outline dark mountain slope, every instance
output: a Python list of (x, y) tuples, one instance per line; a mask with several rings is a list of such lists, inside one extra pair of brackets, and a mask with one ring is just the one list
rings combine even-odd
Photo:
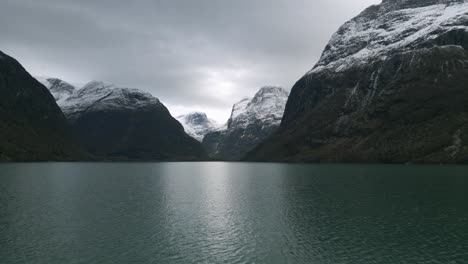
[(0, 161), (42, 161), (73, 160), (85, 158), (86, 156), (74, 142), (70, 135), (66, 120), (53, 98), (46, 88), (35, 79), (14, 59), (0, 51)]
[(386, 0), (381, 5), (370, 7), (357, 17), (343, 25), (328, 44), (318, 64), (293, 87), (279, 132), (248, 155), (249, 160), (326, 162), (449, 163), (468, 162), (468, 4), (463, 1), (433, 0), (408, 1)]

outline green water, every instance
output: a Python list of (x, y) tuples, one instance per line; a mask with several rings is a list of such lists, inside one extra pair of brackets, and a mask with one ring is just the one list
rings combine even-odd
[(306, 165), (223, 163), (86, 164), (51, 163), (47, 164), (0, 164), (0, 263), (42, 263), (46, 264), (91, 263), (315, 263), (321, 264), (364, 263), (468, 263), (468, 167), (430, 166)]

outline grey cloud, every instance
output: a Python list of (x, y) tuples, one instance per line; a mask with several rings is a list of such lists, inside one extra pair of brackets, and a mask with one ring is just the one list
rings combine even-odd
[(16, 57), (35, 75), (50, 75), (83, 83), (93, 79), (103, 80), (125, 86), (140, 88), (149, 91), (171, 106), (187, 109), (203, 108), (214, 113), (226, 112), (226, 117), (232, 104), (240, 98), (252, 95), (260, 86), (272, 84), (290, 88), (299, 77), (313, 66), (330, 36), (342, 23), (370, 4), (376, 4), (379, 0), (254, 0), (239, 0), (235, 1), (219, 0), (161, 0), (157, 1), (141, 0), (130, 1), (124, 0), (4, 0), (0, 9), (0, 49)]

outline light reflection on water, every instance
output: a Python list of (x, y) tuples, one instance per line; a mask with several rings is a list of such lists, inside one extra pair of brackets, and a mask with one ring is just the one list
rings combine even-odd
[(468, 176), (466, 167), (418, 166), (253, 164), (235, 163), (180, 163), (86, 164), (49, 163), (45, 164), (0, 164), (0, 263), (265, 263), (463, 263), (468, 257), (468, 215), (467, 198)]

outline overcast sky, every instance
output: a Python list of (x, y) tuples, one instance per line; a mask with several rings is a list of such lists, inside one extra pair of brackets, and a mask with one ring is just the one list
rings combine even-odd
[(57, 77), (72, 83), (86, 83), (92, 80), (102, 80), (126, 87), (139, 88), (150, 92), (164, 103), (175, 116), (190, 111), (203, 111), (220, 122), (225, 122), (230, 114), (232, 104), (245, 97), (250, 97), (261, 87), (267, 85), (277, 85), (290, 89), (295, 82), (316, 63), (330, 37), (340, 25), (360, 12), (367, 6), (382, 2), (377, 0), (123, 0), (0, 0), (0, 49), (19, 60), (32, 75)]

